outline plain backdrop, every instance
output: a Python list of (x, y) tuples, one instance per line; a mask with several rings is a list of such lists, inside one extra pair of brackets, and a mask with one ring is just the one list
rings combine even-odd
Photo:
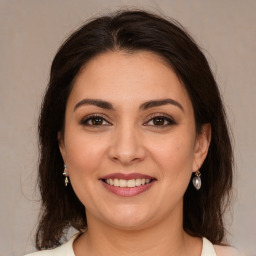
[(256, 127), (255, 103), (256, 93), (256, 13), (256, 0), (157, 0), (153, 1), (83, 0), (41, 0), (0, 0), (0, 199), (0, 235), (0, 256), (15, 256), (34, 251), (33, 238), (36, 226), (40, 200), (36, 185), (38, 152), (37, 147), (36, 126), (42, 96), (48, 80), (51, 62), (59, 46), (69, 34), (77, 28), (88, 18), (113, 11), (121, 7), (131, 6), (153, 11), (176, 19), (184, 25), (203, 49), (210, 63), (221, 90), (226, 107), (233, 133), (235, 153), (235, 191), (233, 214), (226, 216), (229, 234), (229, 242), (236, 246), (249, 255), (256, 255), (256, 193), (255, 184), (256, 176), (255, 159), (256, 137), (255, 133)]

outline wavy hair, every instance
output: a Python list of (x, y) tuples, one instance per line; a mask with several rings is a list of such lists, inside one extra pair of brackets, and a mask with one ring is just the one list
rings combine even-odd
[(36, 246), (39, 250), (58, 246), (63, 236), (69, 227), (73, 227), (81, 232), (87, 226), (85, 208), (75, 194), (71, 186), (65, 187), (63, 183), (64, 179), (62, 174), (63, 166), (63, 160), (59, 150), (57, 133), (64, 130), (64, 119), (67, 100), (72, 89), (73, 82), (81, 69), (88, 61), (97, 55), (109, 51), (127, 51), (131, 53), (142, 50), (153, 52), (163, 58), (170, 66), (182, 81), (188, 93), (193, 106), (197, 132), (200, 133), (201, 126), (206, 123), (210, 123), (212, 130), (212, 138), (207, 156), (200, 170), (203, 180), (201, 189), (197, 192), (190, 182), (184, 196), (183, 229), (191, 235), (208, 238), (212, 243), (221, 244), (225, 235), (225, 230), (223, 222), (223, 213), (230, 200), (232, 181), (233, 155), (224, 107), (221, 98), (218, 87), (205, 56), (191, 37), (180, 24), (173, 20), (163, 18), (154, 14), (139, 10), (126, 10), (93, 19), (86, 23), (71, 35), (63, 44), (58, 51), (52, 63), (49, 82), (42, 104), (38, 127), (40, 152), (39, 161), (39, 171), (38, 182), (42, 201), (40, 219), (36, 235)]

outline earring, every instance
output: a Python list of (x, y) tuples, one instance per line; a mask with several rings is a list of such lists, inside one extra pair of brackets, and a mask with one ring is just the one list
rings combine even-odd
[(64, 170), (63, 175), (66, 176), (65, 181), (65, 186), (67, 186), (69, 182), (67, 174), (67, 168), (65, 164), (64, 165)]
[(201, 174), (199, 170), (195, 172), (195, 176), (192, 181), (195, 188), (198, 190), (201, 188), (201, 177), (200, 179)]

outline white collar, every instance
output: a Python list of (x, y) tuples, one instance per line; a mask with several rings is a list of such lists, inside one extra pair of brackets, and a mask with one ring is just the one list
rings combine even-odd
[(216, 256), (216, 255), (213, 244), (207, 239), (203, 237), (203, 246), (201, 256)]

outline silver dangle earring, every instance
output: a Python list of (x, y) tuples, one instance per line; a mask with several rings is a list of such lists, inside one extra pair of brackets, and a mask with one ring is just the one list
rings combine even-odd
[(69, 182), (67, 174), (67, 168), (65, 164), (64, 165), (64, 170), (63, 175), (66, 176), (65, 181), (65, 186), (67, 186)]
[(200, 179), (201, 174), (199, 170), (195, 172), (195, 176), (192, 181), (193, 184), (196, 189), (199, 190), (201, 187), (201, 177)]

